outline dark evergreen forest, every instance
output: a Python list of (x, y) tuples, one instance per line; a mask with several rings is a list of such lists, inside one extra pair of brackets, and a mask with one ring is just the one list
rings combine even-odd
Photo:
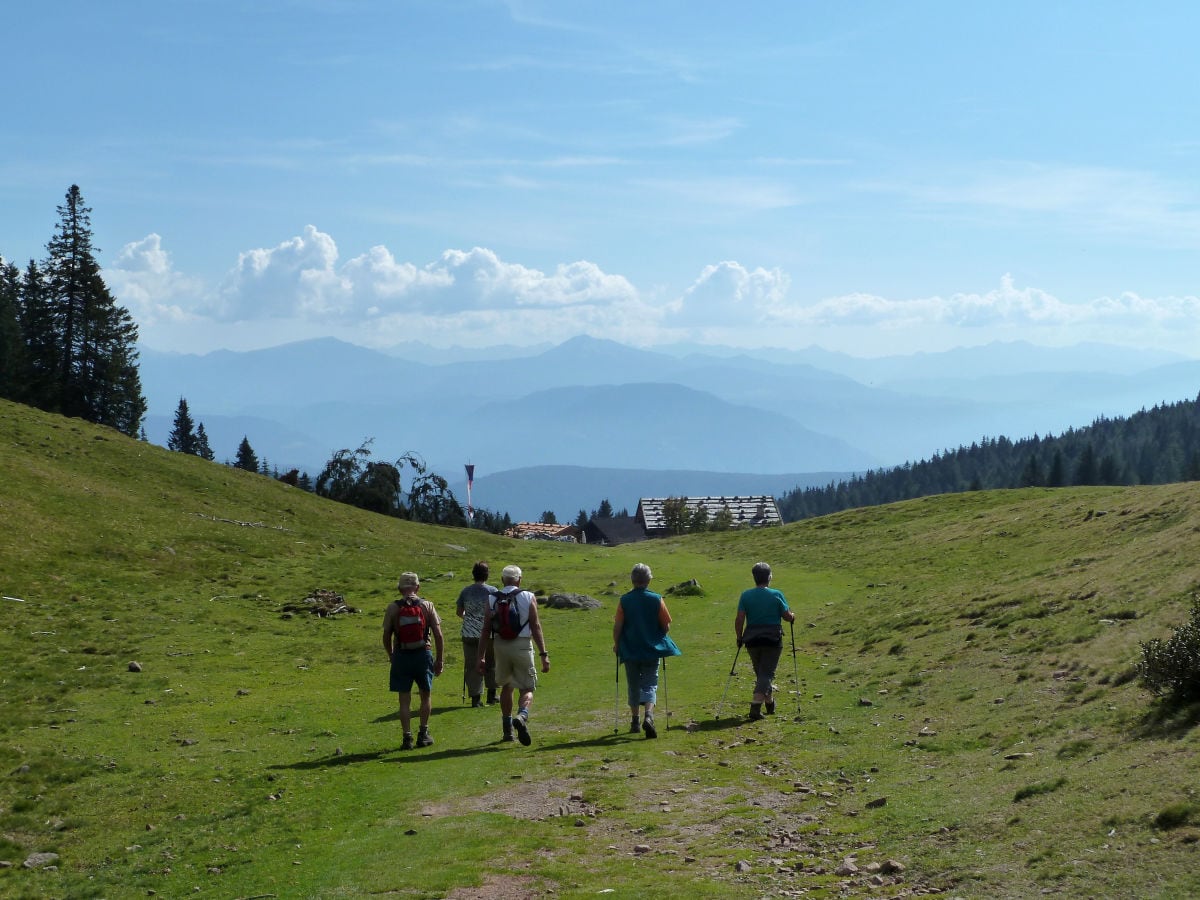
[(1200, 396), (1193, 400), (1162, 405), (1125, 417), (1096, 419), (1090, 427), (1069, 430), (1060, 436), (1032, 437), (1013, 441), (1006, 437), (986, 438), (970, 445), (936, 454), (930, 459), (893, 468), (875, 470), (820, 488), (797, 489), (783, 496), (778, 503), (784, 521), (794, 521), (857, 507), (871, 506), (936, 494), (992, 489), (1041, 486), (1157, 484), (1200, 479)]
[(58, 209), (58, 226), (47, 244), (47, 256), (40, 264), (31, 260), (23, 273), (0, 256), (0, 397), (114, 428), (137, 437), (146, 411), (138, 370), (137, 327), (127, 309), (117, 304), (102, 278), (92, 242), (90, 212), (77, 185), (72, 185)]

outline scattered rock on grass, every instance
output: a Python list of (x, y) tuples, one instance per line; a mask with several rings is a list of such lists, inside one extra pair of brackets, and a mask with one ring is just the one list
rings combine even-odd
[(573, 593), (551, 593), (544, 603), (551, 608), (560, 609), (593, 609), (600, 608), (603, 604), (598, 600), (588, 595)]
[(329, 617), (344, 613), (358, 613), (358, 609), (347, 604), (343, 595), (334, 591), (326, 589), (316, 589), (308, 596), (298, 603), (285, 604), (280, 610), (285, 614), (305, 612), (322, 617)]
[(32, 854), (22, 864), (25, 869), (33, 869), (44, 868), (56, 864), (59, 859), (59, 854), (52, 852), (41, 852)]

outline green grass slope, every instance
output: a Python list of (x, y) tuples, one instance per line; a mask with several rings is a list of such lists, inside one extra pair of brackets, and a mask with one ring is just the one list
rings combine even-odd
[[(757, 533), (700, 536), (612, 549), (531, 542), (398, 522), (320, 500), (279, 483), (130, 440), (113, 432), (0, 402), (0, 801), (0, 895), (8, 897), (505, 897), (548, 896), (836, 897), (935, 894), (958, 897), (1192, 897), (1200, 895), (1200, 799), (1197, 795), (1197, 710), (1162, 714), (1133, 678), (1140, 642), (1181, 625), (1200, 582), (1200, 486), (1004, 492), (948, 496), (847, 513)], [(530, 589), (586, 593), (603, 601), (602, 610), (543, 612), (553, 666), (535, 695), (532, 747), (499, 743), (499, 711), (461, 706), (461, 657), (452, 605), (476, 558), (523, 565)], [(652, 565), (659, 590), (695, 577), (700, 587), (668, 596), (683, 657), (670, 661), (657, 742), (630, 736), (610, 645), (612, 608), (636, 560)], [(379, 629), (400, 570), (415, 569), (447, 622), (448, 670), (434, 686), (433, 748), (403, 752)], [(756, 559), (767, 559), (797, 613), (795, 661), (783, 654), (778, 714), (758, 724), (744, 721), (752, 677), (731, 636), (735, 604)], [(318, 588), (340, 592), (360, 613), (324, 618), (282, 611)]]

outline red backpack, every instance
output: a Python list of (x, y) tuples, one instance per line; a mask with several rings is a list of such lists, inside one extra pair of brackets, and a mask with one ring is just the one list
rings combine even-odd
[(509, 640), (518, 637), (528, 621), (522, 622), (517, 598), (523, 591), (519, 589), (509, 593), (496, 592), (492, 620), (493, 633), (502, 639)]
[(424, 607), (421, 601), (416, 597), (406, 598), (399, 601), (398, 613), (395, 622), (395, 631), (397, 640), (396, 647), (401, 650), (423, 649), (426, 645), (427, 626)]

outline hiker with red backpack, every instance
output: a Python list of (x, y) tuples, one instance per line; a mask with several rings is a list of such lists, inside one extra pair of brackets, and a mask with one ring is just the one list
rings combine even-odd
[[(413, 749), (414, 743), (411, 727), (411, 689), (416, 684), (420, 698), (419, 719), (420, 725), (415, 744), (422, 747), (434, 744), (427, 728), (431, 711), (431, 691), (434, 677), (442, 673), (444, 647), (440, 619), (432, 603), (419, 597), (419, 576), (412, 572), (403, 572), (398, 581), (401, 599), (390, 603), (385, 613), (383, 628), (383, 645), (391, 663), (389, 689), (398, 693), (400, 718), (403, 732), (402, 750)], [(430, 636), (436, 649), (436, 658), (430, 649)]]
[[(484, 617), (483, 634), (493, 634), (496, 682), (500, 687), (500, 703), (502, 715), (502, 741), (514, 741), (514, 732), (522, 745), (530, 745), (529, 717), (533, 694), (538, 679), (534, 655), (535, 644), (540, 655), (542, 673), (550, 672), (550, 662), (538, 614), (537, 602), (533, 593), (520, 588), (523, 572), (518, 566), (510, 565), (502, 570), (502, 588), (490, 597)], [(477, 658), (477, 668), (480, 673), (486, 672), (486, 656), (481, 652)], [(514, 693), (518, 693), (517, 712), (513, 713)], [(487, 644), (481, 641), (481, 649)]]
[[(649, 740), (657, 737), (654, 715), (659, 679), (659, 660), (682, 653), (667, 633), (672, 620), (662, 595), (648, 590), (653, 575), (648, 565), (637, 563), (631, 571), (632, 590), (622, 596), (617, 605), (613, 628), (613, 650), (626, 669), (628, 703), (632, 717), (630, 733), (643, 733)], [(644, 708), (644, 719), (639, 719), (639, 708)]]

